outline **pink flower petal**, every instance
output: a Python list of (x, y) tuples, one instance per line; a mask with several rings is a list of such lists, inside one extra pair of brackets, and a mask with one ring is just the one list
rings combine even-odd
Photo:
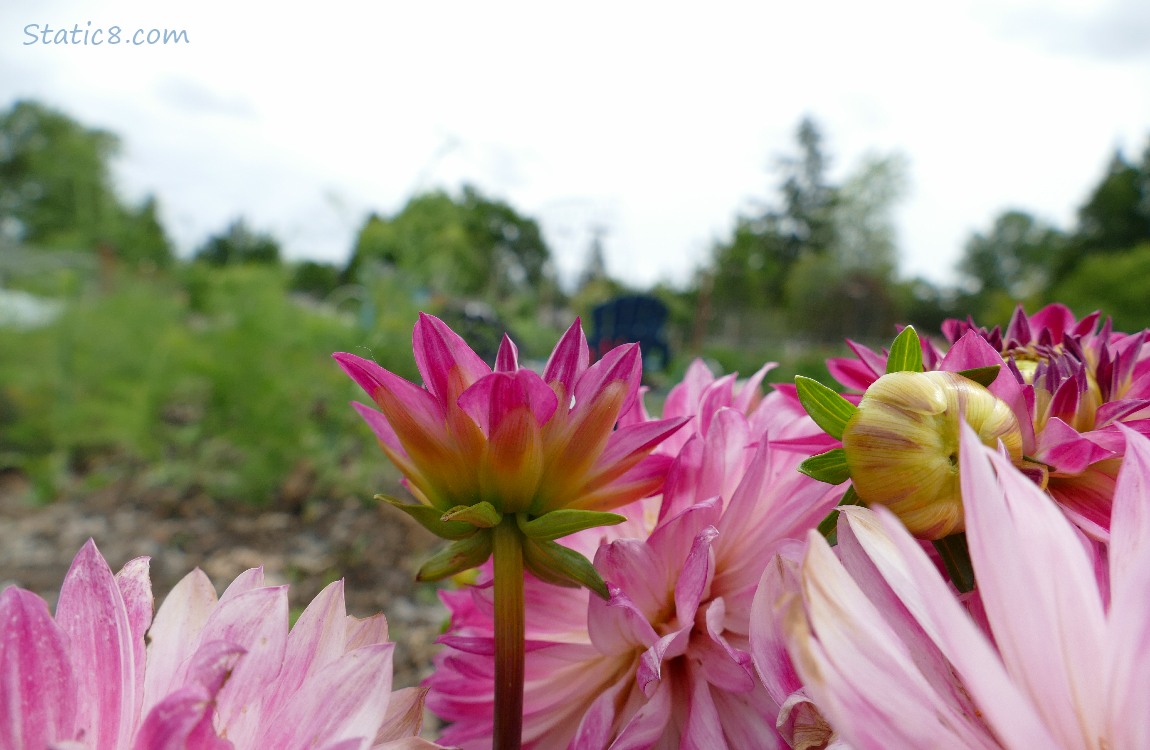
[(80, 702), (77, 712), (77, 724), (88, 742), (97, 748), (115, 748), (129, 745), (140, 707), (136, 702), (139, 689), (135, 682), (143, 668), (134, 662), (137, 649), (132, 640), (132, 626), (122, 595), (110, 569), (90, 539), (77, 554), (63, 582), (56, 614), (56, 622), (68, 637)]
[(149, 634), (150, 642), (147, 648), (147, 668), (145, 672), (142, 712), (146, 714), (156, 704), (183, 682), (189, 661), (199, 641), (199, 635), (216, 603), (216, 593), (206, 575), (196, 568), (178, 582), (162, 603), (153, 621)]
[[(311, 747), (362, 738), (370, 741), (374, 739), (386, 715), (391, 693), (393, 644), (380, 644), (351, 651), (326, 666), (308, 680), (307, 689), (299, 691), (265, 722), (265, 732), (260, 738), (261, 746), (270, 748)], [(323, 696), (324, 700), (316, 700), (316, 696)]]
[(413, 333), (413, 347), (417, 368), (428, 390), (441, 404), (453, 403), (467, 387), (492, 371), (469, 346), (440, 319), (421, 312)]
[(658, 640), (658, 636), (652, 628), (645, 613), (625, 594), (623, 589), (608, 580), (609, 599), (606, 603), (597, 597), (591, 598), (587, 616), (589, 634), (592, 641), (602, 653), (610, 655), (630, 652), (637, 648), (646, 648), (652, 645)]
[[(543, 380), (551, 386), (561, 386), (562, 394), (568, 400), (574, 393), (576, 384), (588, 367), (590, 358), (588, 342), (581, 327), (581, 320), (577, 318), (557, 343), (544, 368)], [(564, 409), (569, 408), (569, 403), (563, 403)]]
[[(983, 447), (972, 430), (964, 425), (961, 436), (960, 467), (969, 545), (981, 595), (1003, 661), (1015, 681), (1025, 688), (1061, 744), (1073, 748), (1085, 737), (1102, 737), (1099, 722), (1105, 691), (1098, 665), (1103, 662), (1102, 646), (1105, 642), (1105, 620), (1092, 566), (1074, 532), (1054, 503), (998, 454)], [(1025, 540), (1027, 555), (1017, 555), (1019, 540)]]
[(242, 748), (255, 740), (259, 716), (257, 709), (266, 689), (279, 674), (283, 663), (288, 633), (288, 613), (287, 586), (252, 589), (233, 597), (222, 597), (201, 632), (201, 642), (224, 641), (244, 648), (247, 653), (234, 670), (231, 678), (220, 692), (218, 700), (218, 728)]
[(37, 595), (16, 587), (11, 587), (0, 592), (0, 747), (16, 750), (40, 750), (55, 741), (75, 737), (76, 715), (79, 698), (68, 648), (68, 639), (49, 614), (46, 603)]

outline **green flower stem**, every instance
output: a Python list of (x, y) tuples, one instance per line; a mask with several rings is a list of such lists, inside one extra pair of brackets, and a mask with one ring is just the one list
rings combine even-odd
[(518, 750), (521, 746), (525, 668), (525, 634), (524, 563), (521, 534), (514, 515), (506, 515), (493, 530), (495, 659), (494, 746), (495, 750)]

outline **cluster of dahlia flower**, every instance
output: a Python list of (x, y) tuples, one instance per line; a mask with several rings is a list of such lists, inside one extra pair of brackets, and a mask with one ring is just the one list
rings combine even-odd
[[(760, 748), (1150, 748), (1150, 354), (1142, 350), (1145, 334), (1117, 334), (1096, 314), (1078, 321), (1067, 308), (1053, 304), (1030, 317), (1019, 309), (1005, 333), (951, 320), (945, 348), (906, 329), (882, 352), (849, 341), (857, 358), (827, 362), (843, 393), (804, 378), (763, 391), (769, 365), (742, 382), (694, 362), (653, 419), (644, 404), (638, 347), (620, 346), (593, 364), (578, 320), (563, 336), (540, 374), (521, 366), (508, 338), (491, 369), (443, 322), (422, 314), (412, 339), (422, 387), (352, 354), (335, 357), (376, 406), (356, 405), (416, 500), (384, 498), (451, 543), (424, 564), (419, 576), (434, 581), (477, 567), (473, 583), (439, 592), (450, 614), (431, 676), (422, 689), (392, 692), (385, 621), (346, 618), (339, 583), (322, 593), (289, 632), (284, 590), (263, 586), (259, 570), (243, 574), (219, 598), (200, 572), (185, 578), (153, 617), (145, 561), (132, 561), (115, 577), (90, 544), (69, 572), (54, 619), (38, 597), (14, 588), (0, 596), (0, 748), (418, 748), (729, 749)], [(436, 744), (417, 738), (425, 703), (444, 723)]]

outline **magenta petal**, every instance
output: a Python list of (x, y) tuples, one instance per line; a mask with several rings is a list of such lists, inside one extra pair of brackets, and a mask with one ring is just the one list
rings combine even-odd
[(133, 642), (132, 626), (122, 595), (110, 569), (90, 539), (75, 557), (62, 586), (55, 620), (69, 638), (76, 682), (81, 700), (77, 713), (77, 727), (94, 747), (121, 747), (129, 744), (140, 707), (137, 702), (141, 687), (135, 683), (144, 668), (134, 662), (138, 644)]
[(438, 318), (421, 312), (413, 333), (413, 348), (417, 367), (429, 391), (442, 403), (448, 403), (473, 383), (492, 371), (466, 342)]
[(880, 354), (875, 352), (866, 346), (857, 342), (847, 339), (846, 342), (848, 346), (860, 361), (864, 363), (874, 374), (873, 379), (877, 379), (881, 374), (885, 373), (887, 358), (886, 354)]
[(1067, 474), (1079, 474), (1094, 462), (1115, 456), (1112, 452), (1101, 447), (1084, 437), (1060, 419), (1051, 418), (1038, 437), (1035, 455), (1036, 460), (1051, 466), (1057, 471)]
[(733, 400), (734, 387), (736, 375), (732, 373), (716, 379), (704, 392), (700, 400), (697, 417), (698, 421), (697, 431), (704, 436), (709, 433), (712, 420), (720, 409), (729, 407)]
[(858, 360), (845, 358), (831, 358), (826, 361), (827, 368), (831, 376), (845, 387), (862, 392), (875, 382), (877, 375), (866, 365)]
[(538, 425), (546, 423), (553, 415), (558, 405), (556, 394), (538, 375), (529, 370), (520, 370), (513, 373), (497, 372), (483, 377), (461, 394), (458, 401), (460, 408), (489, 436), (496, 431), (503, 417), (520, 407), (529, 407)]
[[(575, 385), (588, 367), (590, 358), (587, 340), (581, 327), (578, 317), (560, 339), (548, 360), (543, 372), (543, 380), (550, 385), (561, 384), (564, 392), (568, 398), (574, 393)], [(570, 404), (564, 404), (565, 409)]]
[(0, 747), (18, 750), (41, 750), (54, 741), (75, 737), (78, 698), (71, 660), (68, 651), (68, 639), (49, 614), (46, 603), (37, 595), (16, 587), (11, 587), (0, 592)]
[(638, 344), (627, 344), (611, 350), (601, 359), (586, 370), (575, 385), (575, 410), (581, 410), (597, 398), (608, 385), (614, 382), (623, 382), (628, 390), (620, 409), (620, 413), (627, 410), (636, 396), (640, 384), (642, 361)]
[(992, 366), (1000, 366), (997, 376), (988, 389), (1011, 408), (1022, 432), (1024, 451), (1031, 450), (1035, 441), (1032, 410), (1024, 393), (1022, 386), (1010, 371), (999, 352), (994, 349), (977, 331), (969, 330), (950, 349), (940, 364), (940, 369), (957, 372), (970, 369)]
[(150, 712), (142, 724), (136, 736), (134, 750), (235, 750), (231, 741), (219, 738), (215, 733), (212, 724), (214, 709), (211, 695), (201, 687), (193, 685), (184, 688), (170, 695)]
[(353, 402), (352, 406), (368, 425), (379, 440), (387, 447), (401, 456), (407, 456), (397, 435), (385, 416), (376, 409), (361, 403)]
[(497, 355), (495, 367), (495, 372), (514, 372), (519, 369), (518, 358), (518, 350), (514, 343), (506, 333), (504, 333)]
[(344, 372), (351, 378), (374, 400), (379, 390), (385, 387), (386, 376), (391, 374), (376, 363), (353, 354), (340, 352), (332, 355)]
[(682, 417), (635, 424), (619, 428), (612, 432), (602, 454), (596, 462), (597, 466), (607, 468), (612, 467), (633, 454), (648, 451), (681, 428), (687, 422)]
[(764, 365), (745, 381), (729, 406), (746, 415), (756, 403), (757, 399), (761, 397), (761, 384), (768, 372), (776, 368), (778, 364), (774, 362), (769, 362)]

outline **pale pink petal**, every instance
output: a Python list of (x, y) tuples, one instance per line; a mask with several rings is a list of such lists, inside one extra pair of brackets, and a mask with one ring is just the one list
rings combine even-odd
[[(1052, 741), (1032, 702), (1013, 683), (996, 652), (954, 597), (952, 590), (942, 579), (935, 564), (895, 517), (883, 509), (843, 508), (848, 525), (840, 524), (840, 530), (848, 529), (866, 552), (874, 568), (899, 598), (906, 612), (947, 659), (991, 726), (1007, 747), (1020, 748), (1052, 746)], [(903, 627), (904, 637), (917, 631), (913, 628)], [(963, 481), (964, 492), (977, 492)], [(866, 570), (859, 570), (856, 575), (865, 574)]]
[(348, 615), (345, 621), (347, 629), (346, 642), (347, 651), (364, 646), (388, 642), (389, 638), (388, 623), (383, 613), (378, 614), (365, 618), (359, 618)]
[(408, 738), (419, 734), (422, 729), (427, 688), (412, 687), (394, 691), (391, 695), (386, 715), (375, 737), (375, 744)]
[(626, 653), (638, 648), (645, 648), (655, 643), (658, 639), (658, 635), (652, 628), (646, 616), (624, 592), (621, 588), (609, 580), (607, 584), (610, 595), (609, 600), (605, 602), (597, 597), (591, 598), (587, 616), (589, 633), (592, 641), (601, 652), (608, 655)]
[(751, 655), (745, 651), (732, 647), (723, 635), (726, 624), (726, 608), (723, 598), (716, 598), (707, 603), (704, 618), (706, 633), (696, 633), (692, 646), (692, 652), (697, 655), (698, 670), (702, 679), (722, 691), (737, 692), (747, 692), (752, 690), (756, 683)]
[(610, 746), (610, 750), (647, 750), (660, 738), (676, 718), (672, 714), (672, 688), (669, 684), (660, 682), (654, 692), (619, 732), (615, 740)]
[(804, 548), (796, 542), (781, 549), (764, 571), (754, 597), (751, 611), (749, 640), (756, 670), (775, 707), (779, 706), (795, 691), (802, 686), (788, 653), (784, 619), (789, 604), (798, 598), (800, 589), (799, 566)]
[(690, 623), (662, 636), (641, 655), (639, 668), (636, 673), (636, 680), (642, 693), (649, 698), (662, 682), (664, 663), (685, 654), (690, 644), (692, 627)]
[(310, 747), (359, 738), (374, 739), (386, 715), (391, 689), (393, 644), (380, 644), (351, 651), (315, 674), (300, 691), (265, 722), (259, 745), (270, 748)]
[(1111, 607), (1109, 614), (1109, 635), (1111, 647), (1108, 652), (1109, 693), (1106, 702), (1108, 718), (1108, 738), (1114, 747), (1150, 747), (1150, 722), (1133, 718), (1150, 716), (1150, 693), (1145, 689), (1150, 680), (1150, 615), (1146, 603), (1146, 592), (1150, 590), (1150, 509), (1146, 506), (1150, 493), (1150, 441), (1133, 431), (1122, 427), (1127, 439), (1127, 449), (1115, 492), (1110, 549)]
[(56, 614), (56, 622), (68, 637), (80, 702), (77, 713), (77, 726), (96, 750), (119, 748), (128, 744), (138, 715), (136, 677), (139, 669), (134, 661), (137, 649), (132, 640), (132, 625), (122, 596), (110, 569), (90, 539), (76, 556), (63, 582)]
[(691, 675), (689, 679), (690, 701), (690, 710), (686, 718), (683, 736), (680, 741), (680, 747), (684, 750), (722, 750), (729, 747), (725, 739), (722, 725), (723, 721), (714, 703), (708, 683), (696, 675)]
[(132, 703), (131, 713), (135, 716), (141, 716), (146, 675), (146, 648), (145, 635), (148, 631), (152, 619), (154, 604), (149, 573), (149, 557), (140, 557), (130, 561), (116, 574), (115, 579), (123, 600), (128, 621), (130, 634), (129, 639), (133, 649), (132, 663), (134, 672), (124, 684)]
[(266, 714), (275, 711), (299, 688), (308, 677), (342, 656), (347, 649), (347, 627), (343, 579), (331, 583), (312, 600), (289, 632), (281, 669), (273, 686), (264, 699), (262, 709)]
[(707, 526), (698, 532), (694, 539), (690, 550), (678, 574), (678, 579), (675, 583), (674, 596), (677, 617), (680, 624), (685, 625), (694, 624), (695, 615), (703, 599), (707, 595), (714, 572), (714, 557), (712, 543), (719, 533), (714, 526)]
[(820, 536), (812, 530), (803, 567), (803, 594), (809, 619), (790, 616), (792, 657), (811, 697), (847, 741), (859, 748), (931, 747), (940, 748), (989, 748), (997, 746), (988, 732), (979, 730), (970, 717), (962, 715), (919, 671), (901, 639), (871, 602), (865, 597)]
[[(970, 551), (982, 599), (1003, 661), (1015, 681), (1027, 691), (1060, 743), (1066, 747), (1087, 746), (1101, 735), (1105, 691), (1099, 666), (1103, 661), (1105, 620), (1092, 566), (1073, 530), (1055, 504), (1004, 458), (982, 446), (974, 432), (964, 425), (961, 438), (960, 467)], [(1021, 539), (1028, 554), (1017, 554)]]
[(142, 710), (144, 714), (182, 683), (188, 662), (198, 643), (200, 633), (216, 603), (216, 593), (206, 575), (200, 569), (195, 569), (180, 580), (164, 600), (156, 614), (149, 632)]
[(218, 700), (219, 729), (242, 748), (254, 741), (259, 715), (257, 708), (263, 693), (279, 674), (284, 658), (288, 632), (288, 609), (287, 586), (254, 589), (230, 598), (223, 596), (201, 632), (201, 642), (222, 641), (242, 647), (247, 651), (220, 692)]
[(53, 620), (42, 598), (15, 586), (0, 591), (0, 747), (16, 750), (41, 750), (51, 742), (75, 737), (78, 698), (72, 663), (68, 651), (68, 638)]
[(762, 398), (760, 390), (761, 384), (767, 373), (776, 368), (778, 364), (774, 362), (766, 363), (743, 383), (730, 405), (733, 408), (745, 414), (749, 412)]
[(220, 604), (249, 591), (265, 587), (265, 577), (263, 565), (242, 571), (225, 589), (220, 598)]

